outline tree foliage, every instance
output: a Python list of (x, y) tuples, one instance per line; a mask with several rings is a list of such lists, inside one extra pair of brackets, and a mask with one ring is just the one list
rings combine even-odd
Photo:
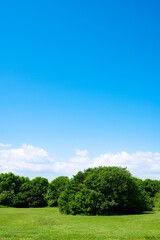
[(58, 199), (60, 195), (64, 190), (66, 186), (67, 185), (69, 180), (68, 177), (62, 176), (60, 177), (58, 177), (51, 182), (48, 187), (47, 196), (46, 194), (46, 199), (48, 203), (48, 206), (52, 206), (57, 207), (58, 205)]
[(45, 178), (39, 177), (37, 177), (31, 181), (30, 184), (30, 189), (28, 198), (29, 206), (30, 207), (42, 207), (47, 206), (47, 203), (45, 199), (45, 194), (47, 193), (48, 185), (49, 184), (47, 179)]
[(4, 173), (0, 174), (0, 204), (8, 206), (13, 206), (15, 196), (19, 193), (21, 185), (26, 181), (29, 179), (27, 178), (17, 176), (12, 173), (7, 173), (3, 174)]
[(32, 180), (26, 177), (17, 176), (12, 173), (0, 173), (0, 205), (3, 205), (13, 207), (36, 207), (55, 206), (59, 205), (60, 210), (62, 213), (71, 214), (101, 215), (112, 214), (137, 213), (151, 209), (153, 205), (159, 206), (160, 181), (147, 179), (143, 181), (143, 180), (135, 178), (124, 168), (112, 167), (97, 167), (99, 168), (88, 169), (83, 172), (79, 172), (70, 180), (66, 177), (59, 177), (55, 179), (49, 184), (47, 178), (37, 177)]
[(157, 192), (154, 197), (154, 205), (155, 207), (160, 209), (160, 192)]
[(29, 178), (20, 177), (15, 175), (12, 173), (7, 173), (3, 174), (4, 173), (0, 174), (0, 205), (12, 206), (17, 207), (42, 207), (47, 205), (47, 203), (45, 199), (45, 195), (47, 191), (48, 187), (48, 180), (44, 178), (38, 177), (32, 180), (29, 180)]
[(143, 187), (146, 192), (147, 192), (150, 197), (154, 197), (156, 194), (156, 193), (160, 192), (160, 181), (156, 180), (146, 179), (143, 181)]
[(142, 212), (151, 208), (150, 203), (145, 191), (141, 189), (139, 184), (137, 180), (124, 168), (114, 167), (99, 167), (97, 168), (89, 169), (83, 172), (80, 172), (71, 179), (68, 184), (65, 190), (61, 195), (59, 199), (59, 208), (62, 213), (71, 214), (101, 215), (116, 214), (138, 213)]

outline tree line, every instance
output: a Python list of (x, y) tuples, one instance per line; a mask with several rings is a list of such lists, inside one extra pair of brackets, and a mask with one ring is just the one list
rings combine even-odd
[(125, 214), (134, 213), (139, 213), (148, 210), (152, 210), (152, 207), (160, 205), (160, 180), (153, 180), (149, 179), (143, 180), (133, 177), (129, 171), (125, 168), (115, 167), (99, 167), (97, 168), (90, 168), (86, 170), (78, 172), (77, 174), (70, 179), (65, 176), (58, 177), (49, 183), (47, 179), (42, 177), (37, 177), (31, 180), (27, 177), (21, 177), (11, 173), (0, 173), (0, 205), (11, 207), (56, 207), (58, 206), (61, 213), (70, 214), (101, 215)]
[(25, 208), (30, 207), (40, 207), (53, 206), (57, 206), (58, 204), (57, 202), (60, 195), (64, 190), (65, 187), (69, 180), (68, 177), (59, 177), (54, 180), (50, 183), (49, 183), (47, 179), (42, 177), (37, 177), (32, 180), (31, 180), (27, 177), (21, 177), (16, 175), (12, 173), (4, 173), (6, 174), (1, 173), (0, 176), (0, 205), (2, 205), (12, 207), (21, 207)]

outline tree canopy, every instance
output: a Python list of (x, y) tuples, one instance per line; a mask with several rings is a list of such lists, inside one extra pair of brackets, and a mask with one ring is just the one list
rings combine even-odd
[(114, 167), (97, 167), (99, 168), (88, 169), (83, 172), (78, 172), (69, 182), (65, 190), (62, 194), (59, 199), (59, 208), (62, 213), (71, 214), (101, 215), (116, 214), (138, 213), (142, 212), (151, 208), (151, 206), (148, 198), (146, 192), (141, 189), (137, 181), (132, 176), (126, 168)]
[(64, 190), (69, 181), (69, 178), (65, 176), (60, 176), (62, 177), (58, 177), (55, 179), (49, 184), (47, 193), (46, 197), (48, 204), (48, 206), (52, 206), (57, 207), (58, 205), (58, 199), (61, 194)]
[(32, 180), (29, 180), (29, 178), (20, 177), (15, 175), (12, 173), (7, 173), (3, 174), (4, 173), (0, 174), (0, 204), (3, 205), (17, 207), (42, 207), (47, 206), (47, 201), (46, 203), (45, 197), (48, 187), (48, 180), (44, 178), (38, 177)]
[(115, 214), (140, 213), (146, 210), (151, 210), (153, 206), (159, 206), (160, 198), (160, 181), (148, 179), (143, 180), (133, 177), (126, 168), (114, 167), (100, 167), (96, 168), (90, 168), (84, 171), (80, 171), (70, 180), (64, 176), (58, 177), (49, 183), (47, 179), (42, 177), (37, 177), (31, 180), (27, 177), (21, 177), (11, 173), (0, 173), (0, 205), (10, 206), (11, 207), (32, 207), (59, 206), (60, 212), (68, 214), (102, 215)]

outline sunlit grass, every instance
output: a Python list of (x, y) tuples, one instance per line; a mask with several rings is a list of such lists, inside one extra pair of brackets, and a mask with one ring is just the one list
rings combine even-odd
[(99, 240), (106, 239), (129, 239), (140, 240), (146, 239), (150, 240), (154, 239), (160, 239), (160, 211), (155, 211), (147, 214), (135, 215), (111, 216), (79, 216), (63, 215), (59, 213), (58, 208), (31, 208), (27, 209), (5, 208), (0, 208), (0, 239), (6, 240), (13, 239), (29, 240), (38, 239), (55, 240), (53, 239), (62, 240), (71, 240), (69, 239), (77, 240), (81, 239), (88, 240), (95, 239)]

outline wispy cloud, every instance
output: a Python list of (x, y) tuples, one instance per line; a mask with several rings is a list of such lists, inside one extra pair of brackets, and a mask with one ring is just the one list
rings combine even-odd
[(23, 144), (20, 148), (2, 149), (0, 151), (0, 171), (3, 172), (21, 172), (22, 175), (24, 171), (25, 172), (35, 172), (35, 176), (37, 171), (38, 172), (48, 171), (50, 164), (54, 161), (48, 155), (47, 151), (41, 148), (36, 147), (31, 145)]
[(8, 148), (12, 146), (9, 144), (0, 143), (0, 147), (3, 148)]
[(75, 153), (77, 153), (75, 154), (81, 157), (84, 157), (88, 155), (88, 152), (85, 148), (84, 150), (76, 149)]
[(156, 152), (152, 153), (153, 152), (142, 152), (130, 153), (132, 154), (125, 152), (120, 152), (115, 154), (111, 153), (102, 154), (98, 157), (93, 159), (93, 166), (100, 166), (98, 165), (107, 166), (116, 166), (127, 167), (127, 168), (133, 175), (143, 179), (146, 178), (155, 178), (160, 179), (160, 153)]
[(67, 175), (70, 177), (78, 172), (78, 171), (86, 169), (90, 167), (107, 166), (117, 166), (126, 167), (134, 176), (145, 179), (145, 178), (160, 179), (160, 153), (156, 152), (144, 152), (128, 153), (123, 151), (116, 153), (107, 153), (101, 154), (94, 158), (90, 158), (87, 149), (82, 150), (76, 148), (74, 156), (69, 159), (65, 161), (57, 161), (50, 157), (48, 153), (45, 149), (37, 147), (30, 145), (24, 144), (19, 148), (8, 148), (9, 144), (3, 144), (3, 149), (0, 149), (0, 172), (13, 172), (22, 175), (35, 176), (39, 175), (48, 177), (53, 179), (56, 176), (63, 175)]

